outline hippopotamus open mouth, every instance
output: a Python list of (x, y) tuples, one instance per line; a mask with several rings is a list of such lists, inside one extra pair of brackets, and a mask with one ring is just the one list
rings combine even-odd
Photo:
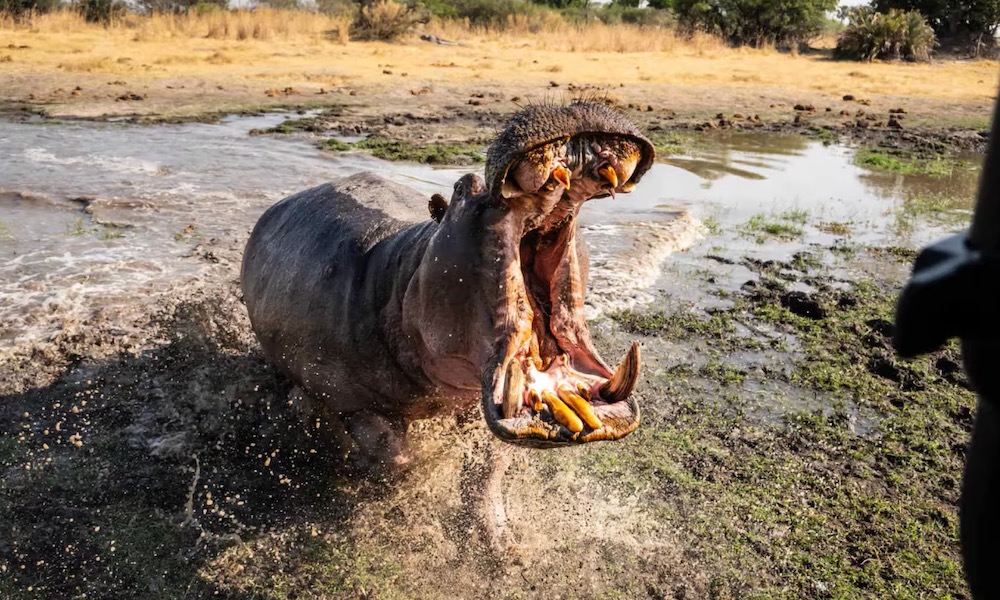
[(584, 102), (563, 106), (533, 106), (519, 112), (488, 150), (485, 182), (471, 174), (456, 182), (451, 203), (436, 194), (430, 203), (431, 221), (423, 210), (424, 198), (418, 192), (368, 173), (356, 174), (294, 194), (270, 207), (259, 220), (247, 244), (241, 274), (248, 314), (266, 357), (345, 425), (362, 452), (381, 463), (406, 463), (402, 433), (410, 420), (464, 409), (481, 398), (488, 427), (504, 441), (541, 447), (622, 438), (639, 426), (639, 409), (631, 395), (639, 370), (639, 348), (635, 344), (613, 373), (594, 350), (583, 314), (588, 268), (587, 247), (579, 240), (577, 214), (588, 199), (630, 191), (655, 160), (652, 144), (623, 116), (601, 104)]
[(615, 371), (610, 370), (593, 346), (583, 313), (588, 269), (587, 247), (578, 239), (577, 214), (586, 200), (631, 191), (654, 160), (653, 145), (619, 114), (601, 105), (587, 103), (563, 107), (537, 106), (521, 112), (489, 149), (487, 164), (488, 192), (494, 200), (506, 202), (520, 227), (497, 255), (508, 262), (506, 283), (497, 317), (497, 338), (492, 359), (485, 366), (483, 377), (483, 409), (490, 428), (500, 439), (521, 444), (538, 446), (620, 439), (638, 428), (640, 418), (638, 405), (632, 395), (640, 369), (639, 345), (634, 343)]

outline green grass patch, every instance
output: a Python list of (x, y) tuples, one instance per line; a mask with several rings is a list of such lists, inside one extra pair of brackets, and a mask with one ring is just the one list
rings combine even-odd
[(702, 221), (702, 223), (705, 227), (708, 233), (712, 235), (719, 235), (722, 231), (722, 227), (720, 221), (716, 217), (712, 216), (706, 216)]
[(353, 146), (350, 144), (334, 138), (327, 138), (318, 144), (319, 147), (324, 150), (341, 152), (351, 150)]
[(804, 232), (801, 226), (805, 223), (808, 216), (806, 211), (793, 210), (769, 216), (762, 214), (753, 215), (740, 229), (741, 235), (754, 239), (757, 243), (761, 244), (771, 239), (776, 239), (788, 241), (800, 238)]
[(390, 138), (376, 136), (360, 141), (353, 145), (355, 148), (368, 151), (375, 157), (392, 161), (408, 161), (429, 164), (466, 164), (481, 163), (485, 161), (483, 147), (477, 144), (459, 143), (433, 143), (423, 146), (419, 146)]
[(859, 148), (854, 157), (856, 164), (873, 170), (890, 172), (908, 175), (925, 175), (937, 177), (949, 177), (957, 170), (969, 167), (964, 161), (939, 155), (926, 158), (894, 153), (888, 150), (877, 148)]
[(660, 132), (649, 132), (649, 136), (655, 147), (658, 157), (663, 158), (678, 155), (691, 155), (695, 153), (696, 149), (700, 144), (700, 138), (687, 132), (670, 131), (666, 132), (658, 131)]
[[(691, 318), (686, 311), (640, 315), (620, 313), (612, 317), (631, 333), (676, 340), (679, 330), (693, 361), (709, 355), (700, 368), (667, 368), (650, 377), (643, 426), (607, 457), (595, 451), (587, 455), (587, 464), (608, 487), (641, 495), (643, 506), (690, 544), (702, 570), (721, 574), (716, 597), (785, 598), (926, 597), (954, 598), (967, 596), (958, 544), (957, 500), (964, 456), (976, 400), (958, 368), (960, 357), (956, 343), (931, 356), (905, 361), (895, 356), (891, 343), (896, 287), (877, 283), (854, 283), (847, 289), (835, 289), (813, 271), (809, 281), (821, 290), (808, 295), (827, 311), (822, 319), (799, 314), (786, 301), (787, 283), (773, 279), (770, 271), (761, 271), (761, 283), (736, 296), (732, 308), (711, 316), (728, 327), (677, 327)], [(788, 371), (744, 369), (729, 350), (742, 326), (772, 329), (797, 340)], [(746, 417), (747, 389), (768, 383), (767, 396), (820, 398), (824, 409), (791, 409), (777, 424)]]
[(374, 136), (353, 144), (349, 144), (333, 138), (324, 139), (317, 145), (323, 149), (333, 151), (346, 151), (357, 149), (366, 151), (376, 158), (392, 161), (402, 161), (441, 165), (465, 165), (485, 162), (484, 150), (481, 145), (461, 142), (449, 143), (432, 143), (424, 145), (418, 145), (403, 141), (381, 136)]

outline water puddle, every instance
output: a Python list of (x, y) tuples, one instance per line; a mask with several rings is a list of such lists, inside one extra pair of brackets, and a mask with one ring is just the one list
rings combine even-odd
[[(288, 194), (339, 177), (369, 169), (428, 195), (440, 191), (447, 196), (456, 178), (477, 168), (449, 169), (382, 161), (362, 154), (322, 152), (305, 140), (248, 135), (249, 130), (280, 124), (285, 115), (227, 118), (222, 123), (144, 126), (117, 123), (0, 123), (0, 267), (0, 342), (39, 341), (72, 323), (85, 321), (95, 309), (132, 304), (203, 276), (214, 264), (192, 248), (216, 240), (229, 240), (237, 251), (264, 208)], [(832, 244), (840, 237), (822, 223), (843, 223), (854, 243), (875, 243), (894, 236), (911, 245), (938, 237), (940, 226), (923, 224), (893, 229), (902, 205), (917, 194), (965, 195), (971, 199), (976, 177), (970, 172), (943, 179), (873, 173), (853, 164), (853, 150), (798, 137), (748, 136), (726, 138), (695, 157), (675, 157), (655, 166), (634, 194), (592, 202), (584, 211), (581, 224), (592, 253), (589, 315), (651, 301), (665, 284), (664, 265), (671, 254), (695, 245), (730, 257), (750, 253), (784, 259), (812, 243)], [(803, 233), (788, 240), (756, 241), (743, 232), (756, 216), (779, 221), (790, 215)], [(707, 231), (709, 242), (698, 242)]]

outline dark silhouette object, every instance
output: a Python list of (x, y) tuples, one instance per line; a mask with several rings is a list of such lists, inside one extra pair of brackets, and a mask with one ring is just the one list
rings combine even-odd
[[(1000, 538), (1000, 378), (1000, 141), (994, 129), (986, 156), (976, 209), (969, 232), (939, 242), (924, 250), (917, 258), (911, 280), (904, 289), (897, 306), (896, 349), (902, 356), (913, 356), (936, 349), (951, 337), (961, 337), (965, 368), (979, 396), (977, 412), (963, 483), (960, 505), (960, 534), (966, 573), (973, 595), (977, 600), (1000, 598), (1000, 572), (996, 569)], [(1000, 118), (999, 101), (994, 112), (994, 127)]]

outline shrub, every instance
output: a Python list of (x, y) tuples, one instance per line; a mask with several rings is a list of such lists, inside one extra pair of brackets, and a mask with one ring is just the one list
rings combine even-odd
[(123, 19), (128, 11), (127, 5), (121, 0), (81, 0), (76, 4), (76, 8), (88, 23), (97, 23), (108, 26), (117, 21)]
[(605, 24), (612, 25), (624, 23), (650, 27), (671, 27), (676, 23), (670, 11), (650, 8), (636, 8), (616, 3), (594, 12), (595, 16)]
[(19, 22), (33, 14), (49, 13), (59, 6), (59, 0), (0, 0), (0, 16), (5, 15), (10, 17)]
[(719, 35), (734, 45), (762, 46), (768, 44), (791, 46), (808, 40), (823, 30), (827, 12), (834, 10), (838, 0), (673, 0), (673, 8), (681, 26), (688, 31), (702, 31)]
[(508, 21), (515, 20), (532, 19), (543, 13), (550, 12), (544, 7), (521, 0), (425, 0), (424, 5), (436, 16), (444, 18), (457, 18), (466, 20), (473, 26), (492, 28), (505, 28)]
[(886, 13), (879, 13), (868, 7), (860, 7), (847, 11), (848, 24), (838, 39), (835, 55), (840, 58), (871, 61), (877, 59), (903, 59), (921, 61), (929, 60), (931, 52), (937, 43), (932, 29), (921, 14), (916, 11), (891, 10)]
[(351, 28), (351, 36), (358, 39), (391, 41), (397, 39), (407, 33), (417, 24), (426, 20), (419, 11), (407, 5), (391, 0), (377, 0), (362, 7), (357, 16)]

